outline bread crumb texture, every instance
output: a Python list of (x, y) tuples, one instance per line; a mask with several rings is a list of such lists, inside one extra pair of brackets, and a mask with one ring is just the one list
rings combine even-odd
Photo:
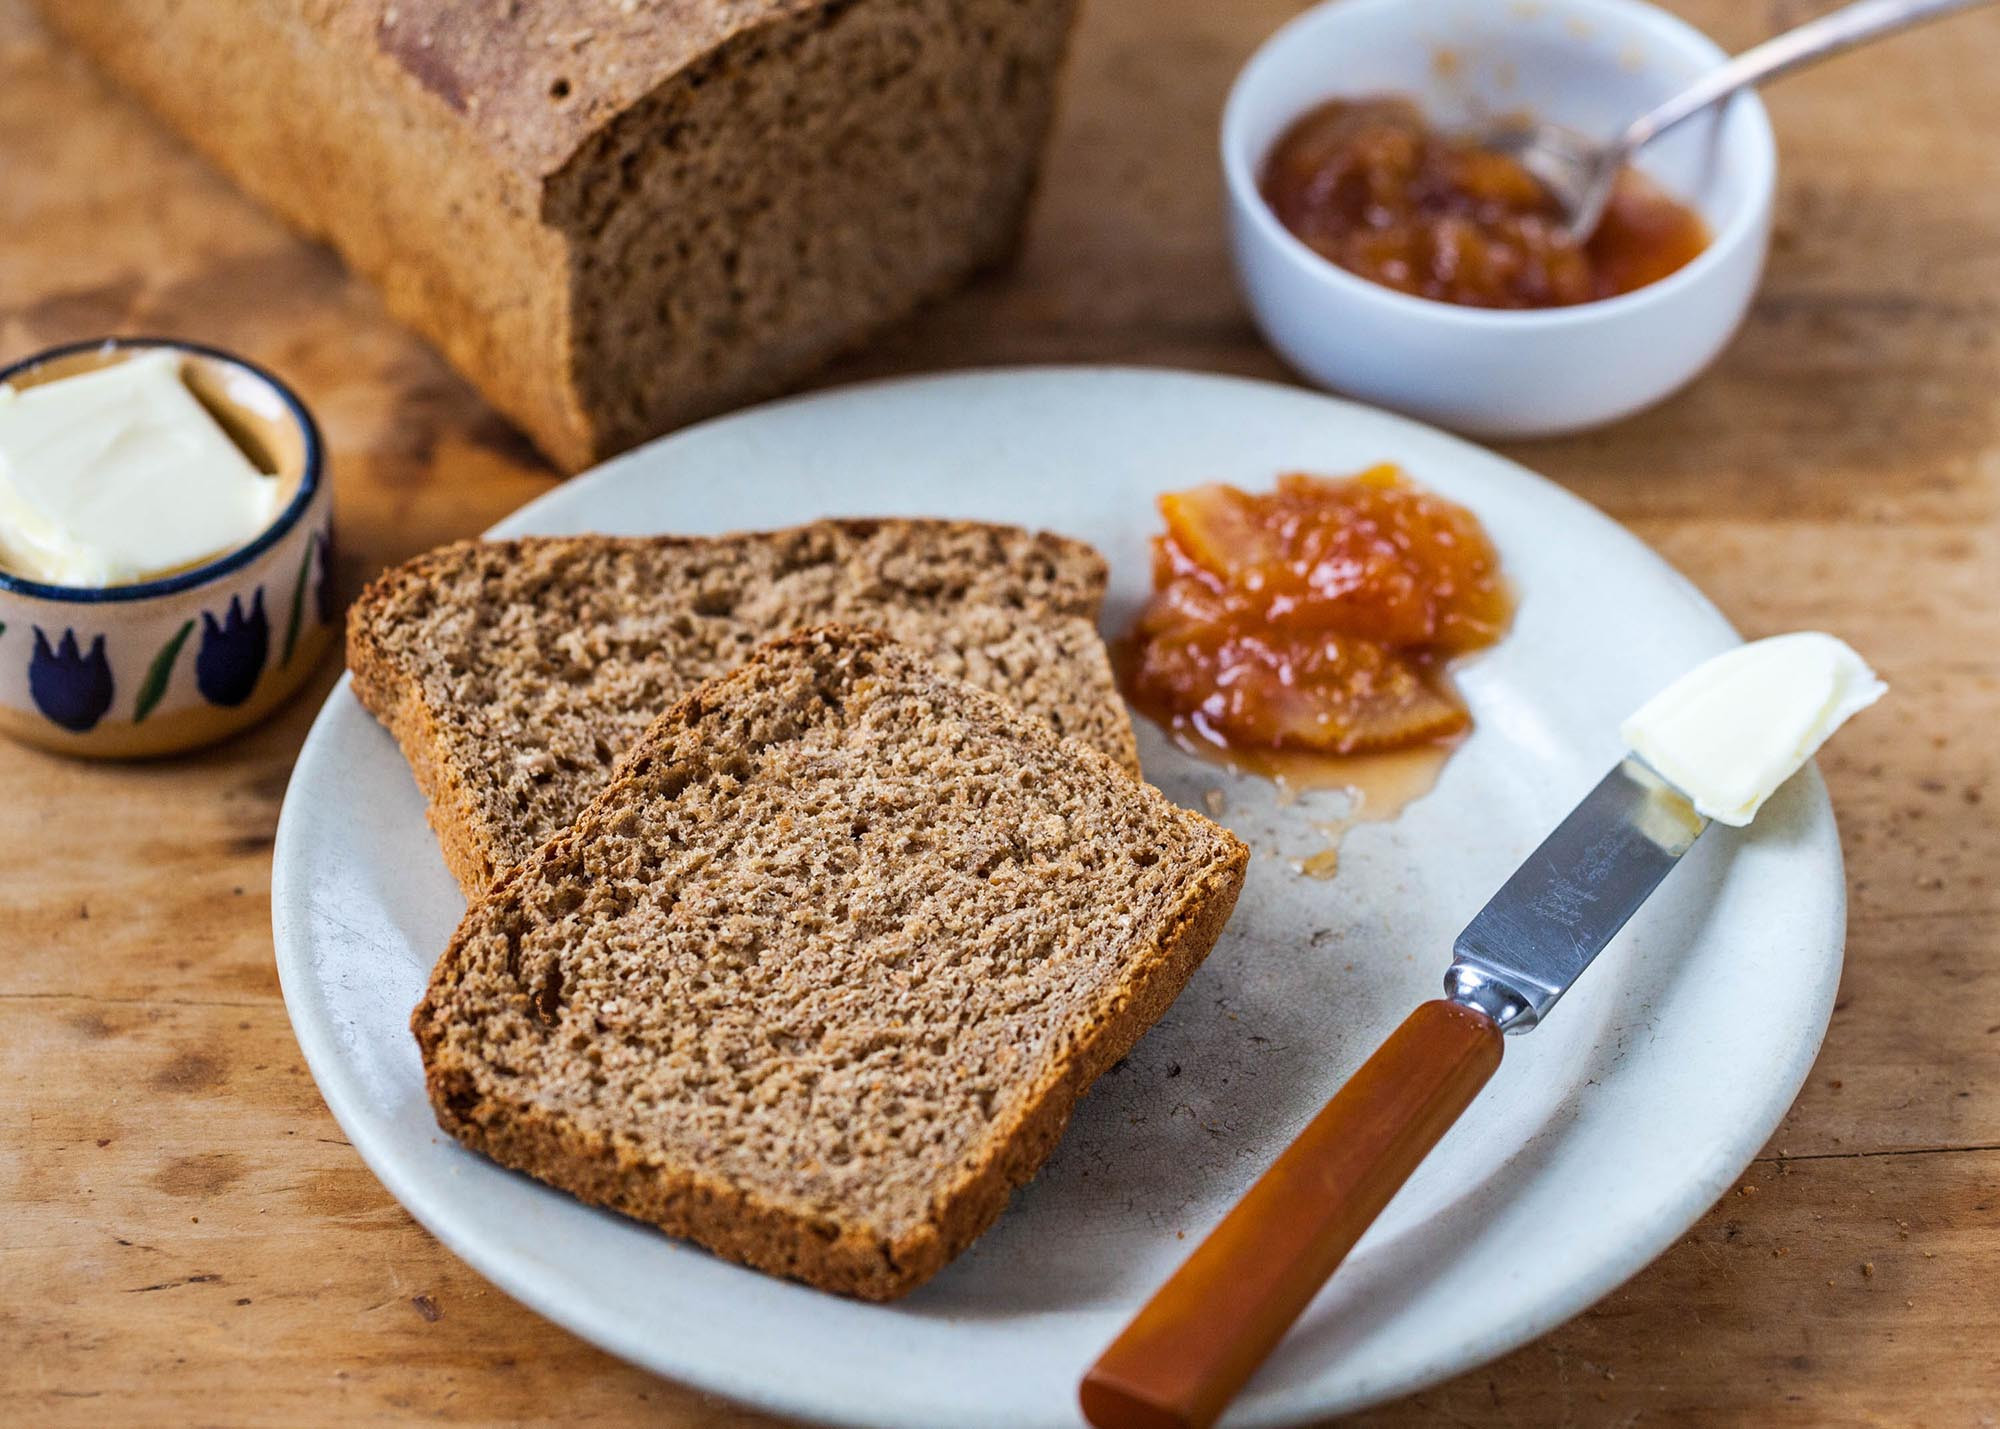
[(412, 1019), (440, 1124), (468, 1145), (588, 1200), (622, 1210), (761, 1270), (867, 1298), (892, 1298), (920, 1284), (981, 1233), (1053, 1149), (1078, 1096), (1158, 1018), (1214, 943), (1239, 893), (1248, 853), (1232, 835), (988, 696), (871, 633), (830, 627), (775, 642), (662, 717), (579, 821), (508, 874), (465, 916)]
[(968, 680), (1137, 772), (1133, 731), (1094, 622), (1107, 576), (1102, 558), (1086, 544), (1014, 527), (948, 521), (827, 521), (786, 531), (707, 538), (569, 537), (459, 543), (385, 573), (358, 599), (347, 625), (355, 694), (396, 734), (430, 801), (430, 818), (461, 885), (473, 894), (574, 819), (647, 724), (699, 684), (735, 667), (763, 640), (832, 620), (880, 629), (917, 650), (942, 671)]

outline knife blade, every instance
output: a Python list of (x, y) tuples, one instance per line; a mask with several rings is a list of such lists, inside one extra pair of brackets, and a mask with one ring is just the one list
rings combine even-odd
[(1691, 847), (1709, 823), (1686, 796), (1634, 756), (1615, 766), (1522, 864), (1457, 937), (1445, 983), (1448, 998), (1484, 1011), (1504, 1032), (1521, 1033), (1538, 1025)]

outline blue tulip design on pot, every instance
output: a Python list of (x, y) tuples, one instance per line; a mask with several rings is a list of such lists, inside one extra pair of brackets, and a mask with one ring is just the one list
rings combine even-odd
[(202, 612), (202, 637), (195, 667), (197, 687), (205, 699), (218, 706), (231, 707), (243, 704), (254, 691), (269, 655), (270, 629), (264, 606), (263, 587), (257, 587), (249, 616), (243, 614), (238, 596), (232, 596), (226, 618), (219, 623), (211, 612)]
[(95, 635), (87, 655), (81, 653), (73, 629), (66, 628), (59, 643), (52, 648), (44, 631), (37, 625), (28, 681), (35, 704), (50, 721), (65, 729), (82, 734), (95, 726), (113, 703), (113, 679), (105, 651), (105, 636)]

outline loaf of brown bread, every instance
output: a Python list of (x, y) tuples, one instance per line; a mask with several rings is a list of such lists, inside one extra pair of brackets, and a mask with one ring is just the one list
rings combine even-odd
[(885, 1300), (922, 1283), (981, 1233), (1051, 1152), (1078, 1098), (1163, 1012), (1213, 945), (1239, 894), (1248, 852), (1231, 834), (972, 686), (944, 676), (877, 635), (828, 627), (767, 645), (735, 672), (703, 686), (654, 724), (576, 823), (508, 873), (466, 914), (412, 1017), (438, 1122), (466, 1145), (588, 1200), (658, 1224), (743, 1264), (844, 1293)]
[(1030, 191), (1076, 0), (83, 0), (36, 0), (45, 18), (288, 222), (330, 243), (381, 288), (389, 309), (428, 337), (558, 464), (574, 470), (667, 428), (775, 391), (1010, 249)]
[(825, 521), (790, 530), (709, 538), (541, 538), (448, 546), (388, 571), (366, 590), (348, 615), (348, 657), (355, 693), (396, 735), (417, 776), (450, 867), (470, 896), (569, 823), (609, 779), (616, 760), (649, 723), (705, 679), (727, 672), (760, 642), (834, 620), (881, 629), (917, 649), (942, 670), (975, 683), (1137, 772), (1132, 729), (1094, 623), (1107, 575), (1101, 556), (1084, 543), (1007, 526), (928, 520)]

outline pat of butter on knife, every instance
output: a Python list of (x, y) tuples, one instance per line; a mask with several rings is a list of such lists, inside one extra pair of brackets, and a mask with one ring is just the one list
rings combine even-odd
[(1747, 826), (1770, 795), (1805, 764), (1844, 721), (1881, 698), (1887, 687), (1852, 648), (1831, 635), (1802, 631), (1753, 642), (1713, 658), (1685, 674), (1646, 703), (1621, 725), (1621, 736), (1633, 753), (1687, 796), (1703, 816), (1733, 826)]

